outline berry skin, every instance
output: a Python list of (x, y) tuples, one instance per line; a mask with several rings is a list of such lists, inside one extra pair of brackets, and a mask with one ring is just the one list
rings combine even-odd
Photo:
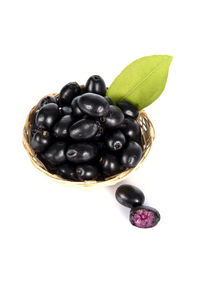
[(129, 219), (132, 225), (133, 225), (140, 228), (151, 228), (155, 226), (160, 220), (160, 216), (159, 212), (155, 209), (148, 206), (140, 206), (138, 207), (132, 208), (130, 212), (130, 217)]
[(54, 126), (52, 130), (52, 132), (54, 136), (54, 137), (59, 138), (66, 138), (68, 135), (68, 131), (69, 127), (71, 124), (73, 120), (73, 117), (70, 115), (66, 115), (62, 117)]
[(142, 157), (142, 149), (140, 145), (136, 142), (130, 141), (126, 149), (123, 151), (121, 161), (122, 165), (126, 167), (127, 168), (132, 168), (136, 166), (138, 164)]
[(141, 130), (140, 126), (136, 120), (126, 118), (120, 126), (120, 129), (129, 140), (137, 141), (139, 142), (141, 138)]
[(140, 206), (144, 203), (145, 197), (142, 191), (138, 188), (134, 186), (125, 184), (118, 187), (118, 188), (115, 195), (117, 200), (120, 204), (130, 208)]
[(43, 158), (49, 163), (54, 166), (57, 165), (59, 165), (65, 162), (66, 160), (65, 151), (66, 153), (66, 143), (62, 142), (56, 142), (48, 148), (48, 150), (44, 153)]
[(36, 115), (35, 122), (36, 126), (40, 129), (51, 129), (57, 120), (59, 116), (59, 109), (57, 104), (53, 103), (50, 103), (43, 106)]
[(95, 158), (97, 154), (97, 149), (95, 145), (90, 143), (76, 143), (78, 144), (73, 144), (69, 146), (67, 151), (66, 154), (67, 160), (73, 163), (78, 163), (76, 164), (87, 162)]
[(81, 96), (77, 96), (77, 97), (73, 99), (71, 103), (72, 113), (75, 117), (79, 117), (79, 118), (85, 114), (80, 110), (80, 109), (77, 103), (77, 101), (80, 97)]
[(98, 172), (96, 167), (92, 165), (84, 164), (86, 165), (80, 165), (76, 167), (76, 174), (77, 176), (80, 181), (91, 180), (95, 180), (97, 178)]
[(117, 130), (117, 131), (108, 136), (105, 137), (105, 141), (107, 148), (111, 151), (118, 151), (122, 149), (125, 144), (126, 140), (124, 134), (119, 130)]
[(112, 105), (110, 105), (108, 114), (107, 115), (105, 118), (105, 123), (104, 121), (105, 127), (107, 127), (109, 129), (113, 129), (119, 127), (122, 122), (123, 122), (124, 118), (124, 116), (120, 108), (116, 106)]
[(92, 76), (87, 80), (86, 85), (86, 92), (89, 93), (93, 93), (98, 94), (104, 96), (106, 95), (106, 86), (104, 80), (98, 75), (94, 75)]
[(68, 163), (66, 163), (64, 164), (59, 166), (57, 170), (57, 174), (62, 177), (62, 178), (67, 179), (74, 181), (77, 181), (77, 175), (76, 177), (75, 167), (72, 165)]
[(37, 131), (33, 136), (30, 144), (33, 150), (38, 153), (43, 152), (50, 144), (52, 139), (49, 132), (47, 131)]
[(96, 94), (91, 93), (87, 93), (82, 95), (78, 98), (77, 103), (81, 111), (85, 112), (88, 115), (95, 118), (103, 116), (107, 114), (109, 110), (109, 105), (108, 103), (103, 96)]
[(61, 115), (68, 115), (72, 114), (72, 108), (69, 106), (64, 106), (59, 108)]
[(130, 102), (126, 101), (121, 101), (117, 103), (117, 107), (118, 105), (123, 112), (125, 116), (125, 117), (129, 117), (135, 119), (137, 119), (138, 115), (138, 111)]
[(95, 136), (98, 130), (98, 127), (94, 120), (88, 119), (82, 119), (78, 121), (71, 126), (69, 131), (70, 135), (71, 138), (78, 141), (86, 140), (90, 139)]
[(45, 97), (42, 99), (41, 100), (39, 103), (38, 108), (39, 109), (45, 105), (51, 103), (55, 103), (56, 104), (57, 103), (56, 98), (51, 96), (46, 96), (48, 97)]
[(105, 96), (106, 101), (110, 104), (108, 105), (114, 105), (111, 99), (107, 96)]
[(104, 175), (109, 176), (111, 176), (118, 173), (120, 171), (120, 167), (119, 163), (117, 159), (114, 155), (108, 154), (106, 154), (100, 158), (100, 164)]
[(66, 85), (61, 89), (58, 100), (59, 106), (70, 106), (71, 103), (73, 99), (74, 98), (79, 95), (80, 95), (81, 91), (81, 89), (77, 82), (71, 82)]

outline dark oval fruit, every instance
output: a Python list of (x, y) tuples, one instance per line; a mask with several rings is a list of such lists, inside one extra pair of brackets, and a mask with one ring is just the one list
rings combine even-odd
[(68, 131), (69, 127), (71, 124), (73, 120), (73, 117), (70, 115), (66, 115), (62, 117), (54, 126), (52, 130), (53, 135), (57, 138), (66, 138), (68, 135)]
[(105, 137), (105, 141), (107, 148), (111, 151), (117, 151), (122, 149), (126, 142), (125, 136), (124, 135), (121, 131), (117, 130), (117, 131), (108, 136)]
[(124, 115), (119, 107), (112, 105), (110, 105), (108, 114), (107, 115), (105, 118), (105, 123), (104, 121), (105, 126), (109, 129), (111, 129), (119, 127), (121, 123), (122, 123), (124, 119)]
[(44, 154), (44, 156), (43, 156), (46, 161), (53, 165), (58, 165), (63, 163), (66, 161), (66, 157), (65, 153), (66, 151), (66, 143), (62, 142), (57, 142), (55, 143), (49, 147), (49, 148)]
[(47, 131), (37, 131), (33, 136), (30, 144), (33, 150), (35, 150), (35, 152), (40, 153), (38, 152), (43, 152), (50, 144), (52, 139), (51, 138), (50, 133)]
[(78, 140), (78, 141), (90, 139), (93, 137), (94, 137), (98, 130), (98, 127), (94, 120), (88, 119), (82, 119), (78, 121), (71, 126), (69, 131), (71, 139)]
[(66, 151), (66, 156), (68, 160), (74, 163), (82, 163), (87, 162), (91, 160), (96, 157), (97, 153), (97, 149), (95, 145), (90, 143), (76, 143), (78, 144), (73, 144), (69, 146), (67, 152)]
[(119, 163), (117, 159), (114, 155), (108, 154), (106, 154), (100, 158), (100, 163), (103, 173), (107, 176), (111, 176), (119, 172), (120, 171), (120, 167)]
[(78, 100), (80, 96), (77, 97), (73, 99), (71, 104), (72, 112), (75, 117), (80, 117), (84, 115), (84, 112), (82, 112), (77, 103), (77, 99)]
[(137, 142), (131, 141), (128, 145), (126, 149), (123, 151), (121, 161), (122, 165), (128, 168), (130, 168), (134, 167), (138, 164), (142, 157), (142, 149), (140, 145)]
[(105, 96), (106, 92), (106, 86), (104, 80), (98, 75), (94, 75), (92, 76), (87, 80), (86, 85), (86, 92), (98, 94), (104, 96)]
[(70, 83), (69, 83), (62, 88), (59, 95), (58, 102), (60, 106), (70, 106), (71, 103), (73, 99), (74, 98), (79, 95), (80, 95), (81, 91), (81, 89), (77, 82), (72, 82)]
[(74, 181), (77, 181), (77, 175), (76, 177), (75, 167), (72, 165), (68, 163), (66, 163), (64, 164), (59, 166), (57, 170), (57, 174), (62, 177), (62, 178), (67, 179)]
[(105, 96), (106, 101), (110, 104), (108, 105), (114, 105), (111, 99), (107, 96)]
[(41, 129), (51, 129), (51, 128), (55, 123), (57, 120), (59, 116), (59, 109), (57, 104), (53, 103), (50, 103), (43, 106), (36, 115), (35, 122), (36, 126)]
[(72, 108), (69, 106), (64, 106), (59, 108), (61, 114), (64, 115), (68, 115), (72, 114)]
[(120, 126), (120, 129), (129, 140), (138, 141), (140, 141), (141, 137), (141, 130), (140, 126), (136, 120), (126, 118)]
[(45, 105), (51, 103), (55, 103), (56, 105), (57, 102), (55, 97), (49, 96), (47, 96), (42, 99), (41, 100), (39, 103), (38, 108), (39, 109)]
[(86, 165), (80, 165), (76, 167), (76, 174), (77, 176), (80, 181), (91, 180), (95, 180), (97, 178), (98, 172), (96, 167), (92, 165), (84, 164)]
[(134, 119), (137, 119), (138, 115), (138, 111), (130, 102), (126, 101), (121, 101), (117, 103), (117, 107), (118, 105), (123, 112), (125, 116), (126, 117), (130, 117)]
[(103, 96), (97, 94), (87, 93), (82, 95), (78, 98), (77, 103), (80, 109), (80, 110), (93, 117), (99, 117), (103, 116), (107, 114), (109, 110), (109, 105), (108, 103)]
[(140, 206), (144, 203), (145, 197), (142, 191), (138, 188), (134, 186), (126, 184), (119, 186), (117, 190), (116, 191), (115, 195), (118, 202), (123, 205), (130, 208)]
[(160, 220), (160, 216), (159, 212), (155, 209), (151, 207), (147, 206), (141, 206), (133, 208), (132, 208), (130, 212), (130, 218), (129, 218), (132, 225), (133, 225), (140, 228), (151, 228), (155, 226)]

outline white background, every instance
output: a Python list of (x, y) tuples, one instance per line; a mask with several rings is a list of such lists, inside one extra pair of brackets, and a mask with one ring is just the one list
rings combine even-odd
[[(199, 173), (199, 139), (200, 63), (199, 30), (200, 22), (198, 5), (200, 1), (140, 1), (87, 1), (2, 0), (0, 10), (1, 50), (0, 61), (0, 83), (1, 95), (0, 132), (1, 136), (0, 157), (1, 186), (0, 191), (0, 300), (47, 300), (70, 300), (135, 299), (146, 300), (191, 299), (195, 300), (200, 298), (199, 285), (200, 252), (199, 239), (200, 220)], [(146, 196), (146, 203), (158, 209), (161, 214), (161, 221), (155, 228), (147, 230), (136, 229), (128, 221), (129, 210), (119, 205), (114, 196), (117, 186), (90, 192), (67, 188), (52, 181), (38, 172), (32, 165), (22, 145), (22, 130), (26, 116), (33, 105), (44, 95), (53, 92), (58, 92), (69, 80), (84, 83), (91, 74), (100, 74), (109, 86), (112, 81), (125, 66), (137, 58), (154, 54), (168, 54), (174, 56), (166, 88), (161, 97), (146, 110), (156, 129), (156, 139), (151, 153), (143, 165), (125, 181), (141, 188)]]

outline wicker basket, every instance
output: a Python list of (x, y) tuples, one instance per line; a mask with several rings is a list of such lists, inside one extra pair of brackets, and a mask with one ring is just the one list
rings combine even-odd
[[(152, 146), (153, 141), (155, 137), (155, 133), (154, 128), (145, 111), (143, 110), (139, 112), (138, 120), (137, 120), (141, 127), (142, 137), (143, 155), (141, 160), (138, 165), (134, 168), (132, 168), (114, 176), (107, 178), (103, 181), (92, 181), (76, 182), (67, 180), (60, 177), (47, 171), (46, 167), (44, 165), (38, 158), (36, 154), (30, 145), (31, 137), (31, 130), (34, 120), (38, 106), (39, 102), (38, 104), (32, 108), (27, 117), (26, 122), (24, 126), (23, 133), (23, 144), (34, 166), (40, 171), (44, 174), (50, 177), (56, 181), (62, 183), (67, 186), (76, 187), (83, 187), (92, 188), (114, 185), (119, 182), (126, 178), (130, 173), (140, 167), (140, 166), (147, 156)], [(50, 96), (57, 96), (57, 94), (51, 94)]]

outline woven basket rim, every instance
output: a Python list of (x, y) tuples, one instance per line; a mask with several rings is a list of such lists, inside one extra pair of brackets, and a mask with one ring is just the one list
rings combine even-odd
[[(37, 155), (31, 147), (30, 144), (30, 139), (31, 135), (30, 130), (32, 126), (30, 126), (30, 121), (37, 109), (39, 103), (44, 97), (49, 96), (58, 96), (57, 92), (52, 94), (49, 94), (41, 98), (39, 102), (31, 109), (27, 117), (23, 130), (23, 140), (22, 140), (24, 147), (28, 154), (33, 165), (41, 172), (45, 175), (53, 179), (58, 182), (66, 184), (69, 186), (86, 187), (97, 187), (104, 186), (113, 185), (121, 181), (127, 177), (132, 171), (137, 170), (146, 158), (152, 146), (153, 141), (155, 138), (155, 130), (152, 123), (148, 117), (147, 113), (143, 110), (139, 111), (138, 121), (141, 127), (141, 125), (139, 121), (141, 117), (141, 120), (145, 119), (148, 121), (149, 139), (149, 146), (144, 150), (143, 148), (143, 154), (141, 159), (137, 166), (129, 169), (113, 176), (107, 178), (103, 181), (99, 181), (93, 180), (80, 182), (78, 181), (72, 181), (64, 179), (57, 175), (49, 172), (41, 161), (37, 157)], [(143, 146), (146, 144), (144, 142)], [(143, 139), (144, 137), (142, 133)]]

